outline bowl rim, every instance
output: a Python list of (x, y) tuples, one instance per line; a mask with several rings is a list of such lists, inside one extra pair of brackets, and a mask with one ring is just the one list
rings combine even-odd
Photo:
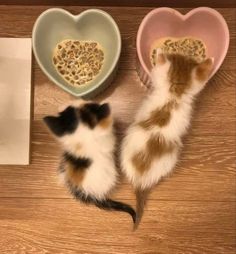
[(137, 55), (140, 63), (145, 72), (147, 73), (150, 78), (151, 74), (151, 73), (148, 69), (143, 59), (141, 52), (142, 52), (141, 47), (141, 42), (140, 44), (142, 34), (146, 23), (152, 16), (162, 11), (165, 11), (176, 15), (184, 21), (186, 20), (195, 13), (199, 11), (204, 11), (208, 13), (217, 17), (221, 23), (223, 27), (225, 35), (225, 39), (226, 43), (225, 47), (224, 47), (222, 56), (223, 56), (222, 60), (218, 62), (218, 63), (215, 67), (213, 72), (211, 73), (210, 78), (216, 73), (223, 62), (224, 59), (227, 53), (229, 46), (230, 37), (229, 33), (229, 29), (227, 24), (224, 18), (219, 12), (212, 8), (208, 7), (199, 7), (192, 9), (188, 12), (186, 14), (182, 14), (182, 13), (173, 8), (165, 7), (159, 7), (161, 8), (156, 8), (147, 13), (140, 24), (137, 34), (136, 43)]
[[(40, 14), (34, 24), (32, 32), (32, 43), (34, 55), (38, 64), (39, 65), (41, 69), (51, 81), (57, 85), (65, 91), (77, 97), (80, 97), (85, 96), (90, 94), (104, 84), (106, 81), (112, 74), (118, 63), (120, 57), (121, 51), (121, 36), (119, 28), (117, 24), (113, 18), (110, 14), (102, 10), (94, 8), (85, 10), (75, 15), (64, 9), (60, 8), (49, 8)], [(37, 28), (43, 17), (49, 13), (53, 13), (51, 12), (59, 12), (64, 14), (68, 16), (74, 20), (76, 22), (81, 18), (89, 13), (93, 13), (95, 12), (101, 14), (111, 22), (114, 28), (117, 35), (118, 43), (118, 49), (116, 50), (116, 54), (112, 63), (112, 64), (109, 69), (98, 83), (90, 88), (87, 89), (83, 92), (75, 92), (71, 90), (58, 81), (51, 75), (49, 73), (45, 67), (43, 65), (39, 59), (37, 52), (35, 42), (36, 44), (36, 39), (35, 39)]]

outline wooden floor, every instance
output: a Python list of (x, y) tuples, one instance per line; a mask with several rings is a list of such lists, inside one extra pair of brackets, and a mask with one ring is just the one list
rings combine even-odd
[[(32, 125), (32, 164), (28, 166), (0, 166), (0, 253), (57, 253), (131, 254), (220, 253), (236, 253), (236, 170), (235, 166), (236, 154), (236, 20), (236, 9), (217, 9), (223, 14), (230, 28), (231, 40), (228, 54), (221, 68), (209, 83), (198, 101), (190, 133), (185, 139), (182, 157), (173, 175), (160, 183), (151, 194), (141, 226), (134, 234), (130, 218), (126, 214), (105, 212), (92, 207), (87, 207), (75, 202), (57, 181), (56, 172), (60, 150), (46, 129), (41, 120), (43, 116), (56, 112), (58, 106), (73, 98), (54, 85), (43, 75), (36, 62), (33, 67), (34, 77), (34, 117)], [(108, 8), (102, 7), (112, 15), (119, 25), (123, 40), (123, 46), (119, 73), (112, 86), (96, 99), (109, 101), (117, 118), (124, 123), (124, 128), (130, 122), (145, 93), (135, 70), (135, 39), (139, 24), (144, 16), (152, 8), (128, 8), (116, 7)], [(35, 18), (48, 7), (32, 7), (0, 6), (0, 37), (30, 37)], [(134, 205), (134, 194), (125, 179), (113, 197)], [(87, 8), (73, 7), (65, 7), (74, 14)], [(180, 9), (184, 14), (188, 9)]]

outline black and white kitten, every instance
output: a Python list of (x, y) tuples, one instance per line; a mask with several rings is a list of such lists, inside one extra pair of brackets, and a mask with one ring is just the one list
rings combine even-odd
[(117, 183), (118, 174), (115, 165), (114, 160), (115, 136), (113, 132), (113, 120), (108, 103), (100, 104), (78, 100), (65, 107), (57, 116), (48, 116), (44, 118), (44, 122), (62, 145), (64, 152), (61, 164), (59, 168), (59, 174), (70, 191), (75, 198), (87, 204), (93, 204), (101, 209), (128, 212), (132, 217), (134, 223), (137, 215), (133, 208), (126, 204), (109, 199), (108, 196)]

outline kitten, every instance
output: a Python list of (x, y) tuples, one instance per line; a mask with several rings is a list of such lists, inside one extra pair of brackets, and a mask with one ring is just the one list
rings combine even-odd
[(134, 122), (128, 129), (121, 146), (121, 166), (123, 171), (134, 186), (136, 195), (136, 221), (134, 229), (136, 229), (140, 221), (142, 216), (146, 198), (152, 187), (159, 182), (160, 179), (172, 171), (176, 164), (178, 157), (179, 151), (182, 145), (181, 138), (186, 132), (190, 122), (193, 102), (195, 97), (204, 87), (209, 77), (213, 64), (213, 59), (209, 58), (198, 64), (195, 60), (177, 54), (169, 55), (164, 55), (159, 49), (156, 60), (157, 64), (153, 69), (151, 74), (153, 86), (153, 90), (143, 103), (136, 115)]
[(44, 122), (62, 145), (64, 152), (61, 164), (59, 168), (59, 174), (62, 178), (72, 194), (76, 199), (88, 204), (93, 204), (102, 209), (126, 212), (132, 216), (133, 222), (135, 222), (136, 214), (133, 208), (126, 204), (109, 199), (108, 196), (117, 183), (118, 174), (114, 162), (113, 154), (115, 146), (115, 137), (113, 133), (113, 120), (111, 114), (109, 105), (107, 103), (99, 105), (99, 104), (80, 100), (72, 103), (66, 107), (56, 116), (48, 116), (44, 118)]

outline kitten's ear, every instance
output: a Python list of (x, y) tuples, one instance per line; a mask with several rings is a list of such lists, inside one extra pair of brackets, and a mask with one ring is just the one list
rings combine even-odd
[(161, 65), (165, 64), (167, 59), (166, 58), (166, 57), (160, 48), (158, 48), (156, 52), (156, 62), (155, 60), (156, 64)]
[(213, 68), (214, 60), (214, 58), (207, 58), (207, 59), (200, 63), (196, 68), (196, 78), (201, 81), (207, 81), (207, 79), (208, 79), (211, 72)]
[(57, 135), (56, 136), (60, 137), (66, 134), (69, 134), (73, 133), (76, 129), (79, 123), (76, 111), (74, 107), (68, 106), (64, 111), (60, 112), (58, 116), (48, 116), (43, 119), (46, 124), (53, 134)]
[(102, 103), (99, 107), (99, 120), (103, 119), (109, 116), (111, 113), (110, 105), (108, 103), (104, 103), (103, 105)]
[(43, 118), (43, 120), (52, 133), (56, 135), (57, 136), (61, 136), (63, 133), (64, 132), (63, 127), (60, 123), (59, 117), (53, 116), (47, 116)]

